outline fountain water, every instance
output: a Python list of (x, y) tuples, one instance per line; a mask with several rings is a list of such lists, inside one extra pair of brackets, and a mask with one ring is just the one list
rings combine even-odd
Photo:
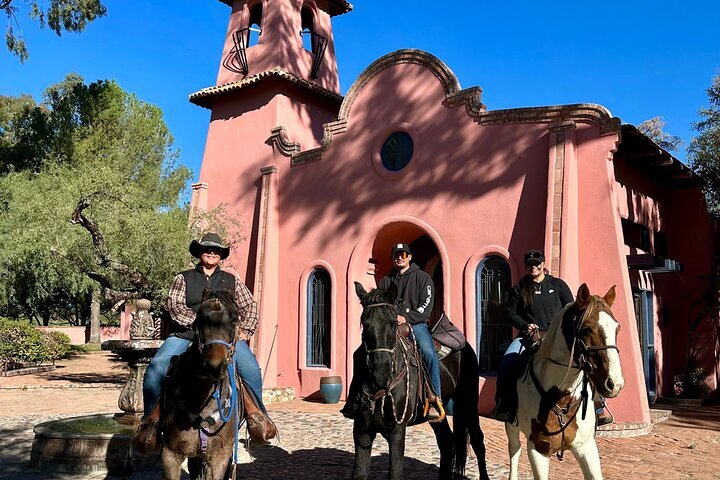
[(142, 385), (146, 367), (163, 341), (153, 338), (157, 329), (149, 312), (151, 301), (138, 299), (135, 304), (137, 310), (133, 313), (129, 340), (112, 340), (103, 342), (102, 349), (118, 354), (129, 366), (130, 373), (126, 384), (119, 397), (118, 405), (122, 413), (76, 417), (46, 422), (36, 425), (34, 429), (35, 436), (31, 453), (31, 464), (41, 470), (60, 472), (96, 472), (105, 471), (111, 474), (125, 475), (158, 462), (157, 456), (145, 456), (133, 449), (132, 438), (143, 411)]

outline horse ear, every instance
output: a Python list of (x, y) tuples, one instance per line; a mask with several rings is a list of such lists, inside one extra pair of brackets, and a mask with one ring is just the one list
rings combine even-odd
[(604, 296), (603, 298), (610, 308), (613, 304), (616, 298), (616, 287), (617, 286), (613, 285)]
[(356, 293), (362, 304), (367, 295), (367, 291), (364, 288), (359, 282), (355, 281), (354, 284)]
[(204, 288), (202, 294), (202, 300), (200, 301), (204, 302), (209, 298), (212, 292), (213, 291), (209, 288)]
[(385, 293), (386, 298), (388, 303), (394, 304), (396, 300), (398, 295), (398, 290), (396, 284), (392, 281), (390, 285), (387, 289)]
[(579, 288), (576, 297), (576, 305), (582, 309), (588, 306), (590, 302), (590, 292), (585, 282)]

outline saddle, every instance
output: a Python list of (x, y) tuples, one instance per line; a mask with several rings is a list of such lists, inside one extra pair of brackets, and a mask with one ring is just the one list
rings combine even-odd
[(450, 320), (447, 315), (443, 312), (440, 317), (430, 330), (437, 355), (438, 355), (438, 361), (456, 351), (460, 350), (466, 345), (467, 341), (464, 335)]

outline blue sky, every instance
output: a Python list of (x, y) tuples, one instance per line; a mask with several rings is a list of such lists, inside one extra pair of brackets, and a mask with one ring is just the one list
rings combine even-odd
[[(477, 85), (483, 88), (483, 102), (491, 109), (588, 102), (602, 104), (625, 122), (636, 124), (659, 114), (665, 117), (668, 132), (680, 136), (687, 146), (693, 133), (691, 127), (699, 108), (708, 104), (705, 91), (714, 75), (720, 74), (720, 1), (660, 1), (552, 2), (522, 1), (508, 2), (456, 1), (452, 2), (356, 0), (354, 12), (334, 18), (333, 26), (343, 94), (366, 66), (381, 55), (400, 48), (421, 48), (439, 57), (456, 73), (463, 87)], [(230, 9), (218, 0), (105, 0), (109, 15), (89, 25), (85, 32), (58, 37), (50, 30), (41, 30), (24, 15), (18, 18), (30, 51), (30, 60), (24, 64), (0, 48), (0, 95), (31, 94), (39, 99), (44, 88), (61, 80), (68, 72), (79, 72), (86, 80), (113, 79), (140, 98), (161, 107), (181, 153), (180, 161), (199, 174), (210, 112), (187, 102), (188, 94), (215, 83)], [(684, 148), (675, 155), (684, 160)]]

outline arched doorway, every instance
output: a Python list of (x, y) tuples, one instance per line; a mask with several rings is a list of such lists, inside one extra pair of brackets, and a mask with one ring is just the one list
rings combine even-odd
[(432, 326), (444, 311), (444, 294), (443, 263), (437, 246), (431, 237), (418, 225), (407, 222), (398, 222), (386, 225), (379, 230), (372, 247), (372, 257), (371, 262), (375, 264), (374, 275), (376, 284), (392, 270), (391, 254), (392, 244), (401, 242), (409, 244), (413, 254), (412, 262), (417, 264), (419, 268), (429, 274), (433, 280), (435, 287), (435, 292), (434, 306), (429, 321)]

